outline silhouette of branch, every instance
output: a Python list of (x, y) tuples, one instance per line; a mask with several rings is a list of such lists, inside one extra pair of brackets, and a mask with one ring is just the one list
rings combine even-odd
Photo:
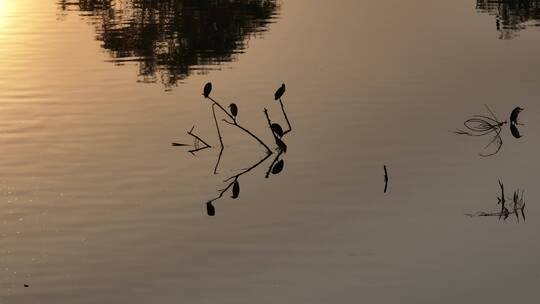
[[(230, 112), (218, 102), (211, 97), (212, 83), (207, 83), (204, 87), (202, 95), (212, 102), (212, 113), (218, 136), (220, 143), (220, 151), (214, 169), (214, 174), (218, 174), (217, 173), (223, 153), (225, 147), (221, 130), (216, 112), (217, 107), (227, 116), (221, 120), (226, 123), (235, 126), (243, 131), (259, 142), (267, 151), (266, 155), (257, 162), (249, 167), (244, 169), (240, 172), (224, 180), (226, 187), (218, 191), (218, 195), (210, 200), (206, 202), (208, 216), (215, 216), (216, 212), (215, 208), (212, 203), (222, 198), (227, 191), (232, 188), (232, 198), (235, 199), (239, 197), (240, 189), (239, 178), (243, 175), (248, 173), (266, 161), (274, 153), (264, 141), (248, 129), (239, 124), (236, 118), (237, 117), (238, 109), (234, 103), (229, 106), (231, 110)], [(283, 170), (284, 162), (280, 157), (287, 151), (287, 145), (281, 140), (286, 133), (293, 131), (288, 118), (282, 101), (279, 99), (282, 112), (288, 125), (288, 129), (284, 132), (280, 125), (271, 121), (266, 108), (263, 110), (268, 123), (269, 128), (276, 142), (277, 148), (276, 147), (277, 154), (266, 173), (264, 177), (268, 178), (270, 174), (278, 174)], [(201, 142), (207, 146), (201, 148), (197, 147), (193, 151), (206, 148), (211, 146), (192, 132), (193, 128), (188, 133), (196, 139), (196, 143)]]
[[(195, 126), (193, 126), (190, 131), (186, 133), (194, 138), (194, 143), (192, 146), (196, 148), (188, 151), (190, 153), (194, 156), (196, 152), (209, 148), (211, 148), (211, 145), (210, 145), (200, 137), (194, 133), (193, 132)], [(172, 142), (174, 143), (171, 143), (172, 146), (191, 146), (187, 144)], [(202, 142), (205, 146), (204, 147), (200, 147), (198, 146), (198, 142)]]
[(272, 125), (272, 123), (270, 119), (268, 113), (268, 111), (265, 107), (264, 109), (264, 113), (268, 123), (268, 125), (273, 136), (276, 141), (276, 144), (278, 139), (278, 138), (274, 131), (272, 129), (271, 123)]
[(204, 144), (209, 148), (213, 147), (201, 138), (195, 134), (194, 135), (193, 131), (195, 127), (196, 126), (193, 126), (190, 131), (187, 132), (187, 134), (188, 134), (195, 138)]
[(271, 154), (267, 154), (266, 156), (253, 165), (247, 168), (246, 168), (238, 174), (232, 176), (224, 180), (224, 182), (227, 182), (231, 180), (232, 179), (237, 179), (241, 176), (249, 172), (254, 169), (260, 165), (269, 158)]
[(224, 193), (227, 192), (234, 183), (238, 181), (239, 177), (249, 172), (257, 167), (269, 158), (271, 154), (268, 154), (256, 163), (248, 168), (244, 169), (243, 171), (224, 180), (224, 182), (228, 182), (231, 181), (224, 189), (220, 190), (219, 191), (219, 195), (215, 198), (208, 201), (210, 203), (215, 201), (223, 197)]
[(264, 146), (268, 153), (273, 154), (271, 150), (260, 138), (255, 135), (250, 131), (242, 126), (236, 121), (235, 117), (230, 114), (224, 107), (212, 98), (212, 97), (208, 96), (207, 98), (212, 101), (214, 105), (218, 106), (232, 121), (233, 122), (230, 122), (224, 119), (222, 120), (224, 121), (239, 128), (248, 134), (256, 140), (263, 146)]
[[(195, 149), (190, 150), (187, 152), (189, 152), (194, 155), (195, 155), (196, 152), (209, 148), (211, 148), (211, 145), (210, 145), (200, 137), (193, 133), (195, 126), (193, 126), (190, 131), (187, 132), (187, 134), (195, 138)], [(202, 143), (206, 146), (202, 147), (197, 147), (197, 141), (203, 142)]]
[(219, 139), (220, 143), (220, 152), (217, 160), (215, 166), (214, 170), (214, 174), (217, 174), (217, 170), (221, 159), (224, 148), (224, 146), (220, 130), (216, 115), (215, 110), (215, 104), (212, 105), (212, 110), (213, 116), (215, 123)]

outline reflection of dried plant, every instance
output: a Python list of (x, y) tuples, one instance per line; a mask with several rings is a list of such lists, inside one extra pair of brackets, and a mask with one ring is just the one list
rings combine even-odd
[(520, 213), (524, 221), (525, 219), (525, 215), (524, 211), (525, 207), (524, 196), (524, 190), (515, 190), (511, 199), (512, 201), (512, 206), (510, 211), (506, 205), (506, 200), (503, 183), (499, 179), (499, 185), (501, 189), (501, 193), (500, 197), (497, 197), (497, 204), (502, 206), (499, 211), (491, 212), (479, 212), (471, 214), (465, 214), (472, 217), (475, 216), (496, 216), (500, 219), (506, 220), (511, 214), (515, 214), (518, 223)]
[[(232, 194), (231, 198), (235, 199), (239, 197), (240, 191), (239, 177), (251, 171), (266, 161), (273, 152), (266, 143), (248, 129), (239, 124), (237, 120), (238, 111), (238, 107), (234, 102), (229, 105), (230, 112), (225, 109), (222, 105), (211, 97), (212, 87), (212, 83), (207, 83), (204, 87), (202, 96), (212, 102), (212, 113), (217, 133), (220, 143), (220, 151), (214, 169), (214, 174), (216, 174), (224, 149), (223, 139), (218, 119), (216, 113), (216, 108), (218, 108), (228, 117), (221, 120), (228, 124), (235, 126), (243, 131), (259, 142), (266, 150), (266, 155), (256, 163), (250, 167), (245, 169), (239, 173), (227, 178), (224, 182), (228, 183), (226, 187), (218, 191), (218, 195), (206, 203), (208, 216), (215, 216), (216, 210), (213, 203), (222, 198), (227, 191), (232, 188)], [(279, 101), (282, 112), (288, 128), (284, 131), (282, 127), (277, 123), (272, 123), (268, 114), (268, 110), (264, 108), (264, 113), (268, 123), (269, 128), (275, 140), (276, 144), (277, 155), (272, 162), (265, 176), (267, 178), (272, 174), (278, 174), (284, 169), (284, 160), (280, 158), (287, 150), (287, 146), (282, 138), (293, 129), (288, 118), (281, 98), (285, 92), (285, 86), (284, 84), (275, 92), (275, 99)], [(188, 151), (193, 154), (204, 149), (212, 147), (198, 136), (194, 134), (192, 129), (187, 133), (194, 138), (193, 150)], [(189, 146), (185, 144), (173, 143), (172, 146)], [(201, 142), (204, 146), (200, 147)]]
[[(232, 186), (233, 188), (232, 198), (234, 199), (238, 198), (240, 189), (239, 178), (243, 175), (249, 172), (261, 164), (270, 157), (271, 154), (267, 154), (266, 156), (250, 167), (237, 174), (228, 178), (223, 182), (229, 182), (225, 188), (220, 190), (218, 196), (210, 200), (206, 203), (207, 207), (208, 215), (211, 216), (215, 215), (215, 208), (212, 204), (215, 201), (223, 197), (223, 196)], [(214, 211), (212, 215), (210, 210)]]
[(500, 134), (502, 130), (501, 127), (507, 123), (507, 121), (500, 121), (489, 108), (486, 104), (485, 106), (492, 117), (481, 115), (474, 115), (473, 118), (467, 120), (463, 123), (467, 130), (465, 131), (457, 129), (454, 133), (461, 135), (474, 136), (484, 136), (488, 135), (492, 136), (491, 141), (483, 148), (487, 150), (489, 146), (495, 146), (495, 150), (490, 153), (485, 154), (481, 153), (479, 154), (484, 157), (493, 155), (499, 152), (503, 144)]
[[(187, 134), (193, 137), (194, 141), (193, 145), (194, 149), (189, 150), (188, 152), (194, 155), (195, 155), (196, 152), (209, 148), (211, 148), (211, 145), (210, 145), (205, 141), (193, 132), (195, 126), (193, 126), (190, 131), (187, 132)], [(189, 146), (188, 144), (176, 143), (174, 142), (170, 145), (175, 146)], [(204, 145), (202, 148), (199, 143), (203, 143)]]

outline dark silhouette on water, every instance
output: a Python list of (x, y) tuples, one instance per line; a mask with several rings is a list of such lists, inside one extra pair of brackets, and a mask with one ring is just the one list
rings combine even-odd
[[(193, 132), (195, 126), (193, 126), (190, 131), (187, 132), (187, 134), (193, 137), (194, 141), (193, 145), (194, 149), (189, 150), (188, 152), (194, 155), (195, 155), (195, 153), (208, 148), (212, 147), (205, 141)], [(174, 146), (189, 146), (191, 145), (187, 144), (173, 142), (171, 145)], [(200, 143), (204, 144), (204, 146), (200, 147)]]
[(518, 32), (529, 27), (536, 27), (540, 25), (540, 0), (476, 0), (476, 8), (478, 12), (491, 14), (495, 16), (495, 25), (500, 34), (498, 38), (507, 40), (515, 38)]
[[(224, 151), (224, 145), (219, 122), (216, 112), (216, 108), (220, 110), (221, 114), (226, 117), (220, 120), (236, 127), (249, 135), (261, 144), (266, 150), (266, 155), (257, 162), (248, 168), (224, 180), (227, 186), (219, 191), (217, 196), (206, 203), (208, 216), (215, 216), (216, 211), (213, 202), (221, 199), (228, 190), (232, 188), (231, 199), (237, 199), (240, 194), (240, 185), (239, 178), (248, 173), (265, 162), (274, 153), (266, 143), (259, 137), (237, 122), (238, 106), (232, 102), (229, 107), (230, 113), (217, 101), (210, 95), (212, 91), (212, 85), (208, 82), (203, 89), (203, 97), (211, 102), (212, 114), (216, 127), (216, 131), (220, 142), (220, 149), (214, 169), (214, 174), (217, 174), (217, 170)], [(285, 111), (282, 100), (283, 92), (280, 96), (279, 101), (284, 118), (288, 124), (288, 128), (285, 132), (282, 127), (276, 122), (272, 122), (266, 108), (263, 111), (268, 124), (269, 129), (276, 143), (276, 155), (266, 172), (265, 177), (269, 178), (270, 174), (277, 175), (283, 171), (285, 162), (282, 156), (287, 152), (287, 146), (284, 141), (284, 136), (292, 130), (290, 123)], [(195, 155), (195, 153), (205, 149), (213, 147), (193, 132), (194, 128), (187, 132), (194, 140), (193, 149), (188, 151)], [(179, 143), (172, 143), (172, 146), (181, 147), (190, 145)]]
[[(230, 121), (226, 119), (222, 119), (222, 121), (231, 125), (235, 126), (243, 131), (249, 135), (261, 144), (266, 150), (267, 154), (272, 154), (272, 152), (268, 145), (259, 137), (254, 134), (248, 129), (247, 129), (238, 123), (235, 116), (231, 114), (218, 102), (211, 97), (209, 95), (207, 98), (212, 101), (212, 110), (213, 116), (216, 126), (217, 131), (220, 141), (220, 145), (221, 147), (219, 156), (214, 169), (214, 174), (217, 174), (217, 170), (219, 165), (224, 148), (223, 139), (221, 135), (219, 124), (217, 119), (215, 110), (216, 106), (229, 118), (232, 120)], [(237, 105), (234, 105), (237, 113), (238, 110)]]
[(517, 107), (513, 109), (510, 115), (510, 120), (511, 124), (519, 125), (523, 125), (522, 124), (518, 122), (518, 117), (519, 115), (524, 109), (520, 107)]
[(521, 138), (522, 137), (518, 129), (515, 124), (511, 124), (510, 127), (511, 134), (517, 139)]
[(212, 84), (213, 83), (209, 82), (207, 83), (206, 83), (203, 89), (203, 96), (206, 98), (208, 98), (212, 90)]
[(208, 216), (215, 216), (215, 208), (212, 204), (212, 201), (210, 201), (206, 203), (207, 213)]
[(388, 192), (387, 191), (388, 181), (389, 180), (388, 175), (387, 168), (385, 164), (384, 166), (384, 180), (385, 184), (384, 189), (384, 193)]
[(267, 178), (269, 178), (271, 172), (274, 175), (276, 175), (280, 173), (284, 168), (284, 160), (278, 158), (280, 157), (282, 153), (280, 152), (276, 157), (270, 166), (265, 176)]
[(500, 121), (490, 109), (487, 105), (485, 105), (486, 109), (487, 109), (491, 116), (491, 117), (486, 116), (482, 115), (474, 115), (473, 118), (469, 119), (464, 122), (464, 125), (467, 130), (466, 131), (458, 129), (453, 132), (460, 135), (475, 136), (475, 137), (488, 135), (492, 137), (491, 141), (483, 149), (487, 149), (492, 146), (496, 147), (493, 151), (486, 154), (480, 152), (479, 155), (485, 157), (494, 155), (499, 152), (503, 144), (503, 141), (501, 135), (502, 130), (502, 126), (508, 122), (506, 121)]
[(518, 222), (519, 222), (520, 213), (525, 222), (525, 213), (524, 190), (518, 189), (514, 191), (513, 195), (510, 199), (512, 200), (512, 210), (508, 209), (506, 204), (507, 202), (503, 183), (499, 179), (499, 185), (501, 193), (499, 197), (497, 197), (497, 204), (500, 205), (500, 210), (492, 212), (479, 212), (465, 215), (472, 217), (481, 216), (483, 217), (488, 216), (495, 216), (501, 219), (506, 220), (511, 214), (515, 215)]
[(102, 48), (108, 51), (114, 63), (120, 64), (134, 62), (139, 66), (139, 79), (143, 82), (154, 82), (161, 81), (168, 89), (193, 73), (204, 73), (212, 69), (218, 69), (222, 63), (236, 60), (238, 55), (246, 50), (249, 38), (261, 35), (276, 18), (280, 7), (277, 0), (236, 0), (232, 1), (214, 0), (59, 0), (58, 5), (61, 12), (76, 11), (95, 27), (97, 40), (102, 42)]
[(231, 114), (235, 119), (238, 114), (238, 108), (236, 104), (235, 103), (231, 103), (229, 106), (229, 111), (230, 109)]
[(238, 180), (235, 180), (233, 184), (233, 187), (232, 194), (231, 198), (235, 199), (239, 197), (240, 190), (240, 186)]
[(523, 124), (518, 122), (518, 118), (519, 114), (523, 111), (523, 108), (519, 107), (517, 107), (511, 112), (510, 117), (510, 127), (511, 133), (514, 137), (518, 139), (522, 137), (517, 127), (519, 125), (523, 125)]
[(285, 92), (286, 89), (285, 84), (282, 84), (276, 91), (274, 95), (274, 98), (276, 101), (280, 99)]
[[(280, 106), (286, 122), (288, 126), (288, 130), (281, 132), (283, 134), (278, 137), (281, 137), (286, 134), (290, 132), (292, 129), (290, 122), (287, 115), (282, 101), (281, 98), (284, 94), (286, 90), (285, 84), (283, 83), (276, 91), (274, 95), (274, 99), (277, 100), (279, 100)], [(278, 125), (280, 128), (282, 127)]]

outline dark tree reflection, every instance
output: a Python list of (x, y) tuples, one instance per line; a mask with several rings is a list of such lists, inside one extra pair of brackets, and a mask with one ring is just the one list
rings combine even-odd
[(279, 9), (278, 0), (77, 0), (60, 0), (59, 6), (62, 11), (77, 11), (83, 16), (89, 19), (96, 29), (96, 39), (102, 42), (102, 47), (109, 52), (115, 63), (138, 62), (140, 80), (146, 82), (162, 81), (169, 88), (193, 73), (204, 73), (209, 70), (218, 68), (221, 63), (235, 60), (238, 54), (244, 52), (248, 39), (267, 30), (267, 26), (274, 20)]
[(479, 12), (488, 13), (496, 16), (496, 27), (500, 34), (499, 39), (511, 39), (517, 36), (517, 32), (531, 26), (535, 27), (540, 25), (540, 0), (477, 0), (476, 8)]

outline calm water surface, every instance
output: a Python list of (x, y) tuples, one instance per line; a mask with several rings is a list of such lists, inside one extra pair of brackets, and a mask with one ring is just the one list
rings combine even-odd
[[(360, 1), (356, 0), (206, 1), (66, 1), (0, 0), (0, 303), (359, 303), (483, 303), (534, 302), (540, 282), (538, 180), (540, 144), (540, 107), (536, 99), (540, 94), (540, 53), (539, 7), (535, 1)], [(183, 147), (170, 147), (171, 142), (192, 142), (186, 132), (195, 124), (197, 133), (218, 147), (209, 103), (201, 97), (202, 87), (209, 80), (214, 84), (213, 96), (225, 104), (235, 101), (239, 108), (238, 120), (268, 143), (273, 143), (262, 109), (268, 108), (272, 118), (284, 124), (272, 93), (283, 81), (288, 85), (284, 101), (292, 125), (283, 173), (265, 178), (271, 159), (241, 177), (241, 196), (235, 201), (227, 194), (215, 204), (217, 216), (207, 217), (205, 204), (227, 185), (223, 180), (258, 162), (265, 154), (263, 147), (234, 127), (222, 125), (226, 145), (218, 174), (212, 174), (218, 149), (207, 149), (193, 156)], [(487, 139), (462, 137), (451, 134), (466, 118), (485, 112), (485, 103), (504, 120), (515, 106), (522, 106), (523, 138), (516, 141), (505, 127), (501, 152), (490, 158), (478, 157)], [(525, 188), (527, 220), (468, 217), (463, 214), (497, 209), (498, 179), (502, 179), (509, 190)], [(383, 194), (383, 165), (387, 164), (390, 176), (389, 193)]]

